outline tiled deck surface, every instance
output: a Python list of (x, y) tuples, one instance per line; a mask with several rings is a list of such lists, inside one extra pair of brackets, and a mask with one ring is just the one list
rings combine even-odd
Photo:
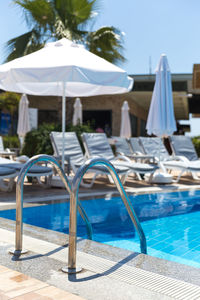
[(67, 292), (50, 285), (39, 280), (35, 279), (16, 271), (7, 268), (0, 265), (0, 300), (6, 300), (10, 299), (17, 300), (85, 300), (80, 297)]

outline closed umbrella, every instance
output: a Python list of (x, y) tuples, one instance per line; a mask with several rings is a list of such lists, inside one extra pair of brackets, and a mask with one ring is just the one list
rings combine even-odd
[[(174, 113), (173, 101), (172, 88), (170, 68), (169, 67), (167, 57), (165, 54), (162, 54), (156, 71), (156, 78), (153, 92), (149, 111), (146, 128), (149, 135), (153, 134), (161, 138), (166, 137), (173, 134), (174, 131), (176, 131), (176, 125)], [(160, 159), (160, 148), (159, 150), (159, 161)]]
[(76, 98), (74, 105), (74, 110), (72, 122), (74, 126), (80, 124), (82, 124), (82, 105), (80, 99), (81, 98)]
[(28, 106), (29, 108), (29, 102), (26, 95), (24, 94), (23, 94), (20, 100), (19, 105), (18, 118), (17, 133), (19, 137), (20, 141), (21, 148), (22, 148), (24, 141), (24, 139), (26, 135), (26, 133), (30, 131), (29, 113)]
[(33, 95), (52, 95), (62, 96), (62, 124), (63, 142), (62, 165), (64, 165), (64, 143), (65, 121), (65, 105), (66, 97), (75, 97), (90, 96), (106, 94), (116, 94), (128, 92), (132, 87), (133, 83), (133, 79), (129, 77), (125, 71), (88, 51), (81, 45), (76, 44), (64, 38), (58, 41), (46, 44), (45, 47), (35, 52), (9, 62), (0, 66), (0, 89)]
[(167, 56), (164, 54), (162, 54), (156, 71), (156, 79), (155, 83), (152, 97), (148, 116), (146, 128), (149, 135), (153, 134), (159, 137), (166, 137), (173, 134), (174, 131), (176, 131), (176, 124), (174, 114), (173, 99), (172, 92), (171, 75), (168, 63)]
[(127, 101), (124, 101), (121, 111), (121, 122), (120, 133), (120, 137), (129, 138), (131, 137), (131, 127), (129, 111), (129, 106)]

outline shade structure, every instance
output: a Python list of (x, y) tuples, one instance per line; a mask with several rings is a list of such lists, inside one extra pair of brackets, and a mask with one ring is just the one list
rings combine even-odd
[(146, 128), (149, 135), (153, 134), (159, 137), (166, 137), (173, 134), (174, 131), (176, 131), (176, 125), (174, 113), (173, 100), (172, 92), (171, 75), (168, 63), (167, 56), (164, 54), (162, 54), (156, 71), (156, 79), (153, 92), (149, 111)]
[[(115, 94), (128, 92), (132, 87), (133, 83), (133, 79), (129, 77), (125, 71), (86, 50), (83, 46), (74, 43), (66, 39), (62, 39), (55, 42), (49, 43), (43, 48), (35, 52), (7, 63), (0, 66), (0, 89), (33, 95), (51, 95), (62, 96), (62, 121), (63, 143), (64, 143), (65, 122), (65, 101), (66, 97), (75, 97), (90, 96), (108, 94)], [(63, 145), (63, 156), (62, 161), (64, 164), (64, 144)]]
[[(162, 54), (159, 61), (156, 71), (156, 78), (153, 92), (149, 111), (146, 128), (149, 135), (155, 135), (159, 137), (166, 137), (172, 135), (175, 130), (176, 132), (176, 125), (174, 113), (173, 99), (172, 90), (171, 76), (170, 69), (168, 63), (167, 56), (164, 54)], [(156, 173), (158, 174), (154, 174), (153, 182), (158, 183), (163, 183), (161, 182), (169, 183), (173, 180), (170, 174)], [(159, 149), (159, 162), (160, 160), (160, 147)]]
[(72, 122), (74, 126), (80, 124), (82, 124), (82, 105), (80, 99), (81, 98), (76, 98), (74, 105), (74, 110)]
[(28, 111), (29, 106), (29, 102), (26, 95), (24, 93), (21, 98), (19, 103), (18, 118), (17, 133), (19, 137), (20, 141), (20, 143), (21, 147), (22, 147), (26, 133), (30, 131), (29, 113), (29, 109)]
[(121, 115), (121, 122), (120, 133), (120, 137), (129, 138), (131, 137), (131, 127), (129, 111), (129, 106), (127, 101), (124, 101), (123, 106), (122, 104)]

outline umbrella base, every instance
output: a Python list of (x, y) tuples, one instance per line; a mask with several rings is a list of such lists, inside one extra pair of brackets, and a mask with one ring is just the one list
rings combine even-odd
[(171, 175), (167, 173), (155, 173), (150, 181), (152, 183), (167, 184), (172, 183), (173, 180), (172, 175)]

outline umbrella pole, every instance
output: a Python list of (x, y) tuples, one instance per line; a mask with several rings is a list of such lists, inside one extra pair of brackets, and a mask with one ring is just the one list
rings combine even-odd
[(63, 89), (62, 104), (62, 167), (64, 171), (64, 141), (65, 129), (65, 125), (66, 121), (65, 123), (66, 111), (66, 103), (65, 88), (65, 82), (63, 82)]
[(161, 146), (161, 137), (159, 140), (159, 165), (160, 163), (160, 158), (161, 154), (160, 156)]

